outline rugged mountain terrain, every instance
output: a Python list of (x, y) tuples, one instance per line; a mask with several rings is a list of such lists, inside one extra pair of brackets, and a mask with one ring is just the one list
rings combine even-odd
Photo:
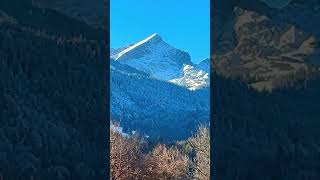
[(168, 44), (157, 34), (154, 34), (149, 37), (135, 44), (129, 45), (125, 47), (115, 49), (111, 49), (111, 58), (113, 58), (120, 63), (128, 65), (134, 68), (144, 72), (148, 74), (153, 78), (173, 83), (183, 87), (187, 87), (188, 89), (193, 90), (204, 88), (209, 86), (209, 77), (208, 73), (210, 68), (209, 59), (204, 60), (198, 64), (193, 64), (188, 53), (175, 48)]
[[(209, 87), (209, 73), (206, 72), (202, 70), (200, 70), (195, 67), (191, 65), (184, 65), (183, 68), (183, 75), (182, 77), (169, 80), (169, 82), (170, 82), (177, 85), (188, 88), (190, 90), (195, 90), (204, 88)], [(208, 69), (208, 67), (206, 68), (203, 69)], [(209, 66), (210, 69), (210, 65), (208, 65)]]
[(160, 36), (154, 33), (153, 35), (125, 49), (113, 57), (116, 60), (120, 62), (131, 66), (137, 69), (145, 72), (158, 79), (163, 80), (169, 80), (180, 76), (180, 71), (183, 64), (191, 64), (191, 60), (189, 54), (175, 48), (164, 42)]
[[(125, 131), (129, 132), (136, 130), (149, 136), (153, 139), (162, 138), (167, 141), (180, 140), (189, 137), (200, 123), (209, 123), (210, 102), (209, 101), (209, 71), (206, 72), (197, 68), (197, 65), (192, 63), (189, 54), (173, 47), (165, 42), (158, 34), (154, 34), (149, 37), (137, 43), (121, 48), (111, 49), (111, 58), (110, 62), (111, 76), (111, 117), (120, 122)], [(205, 70), (209, 70), (208, 58), (198, 65)]]
[[(242, 80), (247, 83), (252, 87), (258, 90), (271, 90), (283, 85), (279, 81), (286, 77), (291, 76), (302, 79), (304, 74), (312, 73), (316, 74), (318, 71), (316, 64), (319, 64), (320, 50), (318, 46), (318, 41), (316, 37), (299, 29), (293, 25), (274, 22), (269, 18), (256, 12), (246, 10), (239, 8), (235, 8), (234, 11), (235, 16), (232, 22), (232, 26), (228, 26), (232, 29), (232, 42), (236, 42), (233, 46), (224, 52), (213, 56), (214, 68), (220, 74), (226, 77), (237, 78)], [(220, 44), (226, 44), (230, 41), (227, 34), (231, 32), (223, 32)]]

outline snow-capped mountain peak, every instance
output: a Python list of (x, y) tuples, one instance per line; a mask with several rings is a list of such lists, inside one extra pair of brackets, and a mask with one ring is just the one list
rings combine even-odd
[(125, 64), (144, 72), (155, 78), (167, 81), (171, 79), (177, 78), (181, 76), (181, 69), (183, 66), (183, 64), (192, 64), (190, 56), (187, 52), (185, 52), (173, 47), (164, 41), (159, 35), (155, 33), (143, 40), (131, 46), (112, 56), (113, 58), (121, 63)]
[[(118, 120), (123, 127), (112, 127), (114, 131), (118, 132), (124, 136), (132, 136), (136, 130), (140, 133), (147, 134), (146, 138), (150, 137), (152, 139), (160, 136), (169, 141), (174, 140), (181, 139), (191, 136), (188, 132), (192, 132), (194, 126), (189, 126), (196, 121), (203, 122), (207, 122), (209, 115), (209, 88), (209, 78), (208, 73), (201, 69), (196, 65), (192, 63), (189, 54), (174, 47), (165, 42), (158, 34), (153, 34), (147, 38), (134, 44), (121, 48), (111, 49), (112, 55), (110, 59), (110, 107), (113, 119)], [(177, 133), (174, 139), (171, 138), (171, 132), (177, 132), (177, 129), (184, 133)], [(203, 62), (202, 65), (210, 64), (207, 62)]]

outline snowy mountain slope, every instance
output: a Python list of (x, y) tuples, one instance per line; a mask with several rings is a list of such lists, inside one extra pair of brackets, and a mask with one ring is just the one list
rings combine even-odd
[(174, 84), (188, 88), (190, 90), (196, 90), (208, 87), (210, 86), (210, 59), (208, 58), (202, 61), (198, 64), (194, 65), (190, 65), (184, 64), (182, 70), (182, 75), (181, 77), (169, 80), (169, 82), (173, 83)]
[(121, 63), (130, 66), (148, 74), (152, 77), (161, 80), (167, 81), (174, 84), (188, 88), (190, 90), (195, 90), (210, 86), (209, 85), (209, 78), (208, 80), (210, 69), (210, 63), (208, 58), (196, 65), (194, 65), (191, 61), (189, 54), (173, 47), (163, 41), (161, 37), (157, 34), (153, 34), (147, 38), (135, 44), (127, 46), (123, 48), (111, 49), (111, 58), (112, 58)]
[(117, 48), (111, 48), (110, 51), (110, 57), (114, 59), (114, 56), (121, 52), (122, 51), (126, 49), (130, 46), (132, 45), (128, 45), (123, 47)]
[(210, 83), (209, 74), (206, 72), (196, 68), (194, 66), (188, 65), (184, 65), (183, 70), (183, 75), (182, 77), (170, 80), (168, 81), (177, 85), (186, 87), (190, 90), (196, 90), (201, 89), (205, 87), (208, 87)]
[[(111, 58), (110, 61), (110, 69), (114, 71), (114, 72), (121, 73), (128, 76), (132, 76), (148, 78), (150, 75), (141, 71), (138, 70), (130, 66), (123, 64), (122, 64), (115, 60)], [(113, 75), (112, 73), (111, 75)]]
[(173, 47), (163, 41), (159, 35), (153, 33), (153, 35), (135, 44), (127, 46), (123, 48), (111, 49), (110, 67), (111, 77), (110, 81), (111, 93), (111, 118), (121, 124), (121, 133), (127, 133), (133, 131), (137, 131), (143, 134), (147, 134), (153, 139), (160, 137), (167, 141), (180, 140), (189, 137), (200, 123), (208, 123), (210, 111), (209, 90), (209, 60), (207, 59), (196, 65), (192, 63), (189, 54)]
[(120, 123), (124, 133), (134, 131), (136, 130), (141, 133), (150, 135), (150, 138), (156, 138), (161, 137), (166, 141), (182, 139), (189, 137), (195, 129), (200, 123), (208, 123), (209, 121), (210, 106), (209, 97), (209, 88), (205, 88), (197, 91), (189, 91), (188, 89), (160, 80), (156, 79), (145, 73), (135, 69), (127, 65), (111, 60), (111, 64), (110, 68), (111, 72), (110, 86), (111, 88), (110, 107), (112, 119)]
[(163, 41), (161, 37), (157, 34), (153, 34), (153, 35), (135, 44), (112, 56), (116, 60), (124, 64), (126, 64), (146, 73), (158, 79), (167, 81), (181, 76), (181, 70), (184, 64), (192, 64), (189, 54), (185, 52), (175, 48)]

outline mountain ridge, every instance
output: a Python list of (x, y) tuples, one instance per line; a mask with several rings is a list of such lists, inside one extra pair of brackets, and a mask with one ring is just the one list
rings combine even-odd
[(191, 60), (190, 55), (186, 52), (180, 50), (173, 47), (164, 41), (159, 35), (155, 33), (143, 40), (130, 46), (117, 54), (111, 57), (114, 58), (118, 61), (125, 64), (129, 65), (137, 69), (145, 72), (159, 79), (166, 81), (177, 77), (181, 75), (180, 71), (183, 64), (192, 64)]
[(203, 88), (208, 87), (209, 81), (208, 79), (210, 70), (210, 65), (207, 61), (209, 60), (206, 59), (197, 64), (192, 63), (190, 56), (187, 52), (185, 52), (173, 47), (164, 41), (160, 35), (155, 33), (150, 36), (132, 45), (126, 46), (124, 48), (112, 49), (110, 57), (121, 63), (126, 64), (132, 67), (144, 72), (157, 79), (162, 80), (181, 86), (188, 88), (190, 90), (195, 90)]

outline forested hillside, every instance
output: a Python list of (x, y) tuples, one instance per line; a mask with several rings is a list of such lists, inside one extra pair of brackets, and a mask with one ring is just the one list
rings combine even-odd
[(106, 122), (107, 112), (107, 57), (106, 53), (107, 45), (107, 33), (93, 28), (84, 23), (60, 14), (55, 11), (34, 7), (29, 0), (5, 2), (1, 1), (0, 12), (0, 102), (0, 177), (6, 179), (100, 179), (104, 176), (106, 153), (103, 143), (107, 134)]
[(320, 175), (318, 169), (320, 168), (319, 159), (320, 136), (318, 132), (320, 126), (318, 109), (320, 99), (319, 92), (320, 88), (319, 83), (319, 79), (311, 80), (307, 82), (300, 82), (293, 88), (287, 88), (279, 89), (271, 93), (267, 92), (258, 92), (254, 89), (248, 88), (246, 84), (236, 80), (229, 80), (215, 75), (213, 95), (213, 114), (214, 128), (213, 132), (215, 141), (212, 147), (216, 147), (214, 157), (215, 167), (214, 172), (216, 178), (230, 179), (267, 179), (311, 179), (318, 179)]
[(195, 91), (191, 91), (186, 88), (153, 78), (149, 75), (143, 72), (137, 70), (127, 65), (111, 60), (110, 87), (111, 87), (110, 102), (110, 110), (112, 118), (117, 121), (120, 122), (126, 132), (137, 131), (148, 135), (152, 139), (162, 138), (167, 141), (171, 141), (185, 139), (191, 136), (199, 124), (203, 123), (207, 124), (209, 121), (210, 111), (209, 88), (206, 88)]

